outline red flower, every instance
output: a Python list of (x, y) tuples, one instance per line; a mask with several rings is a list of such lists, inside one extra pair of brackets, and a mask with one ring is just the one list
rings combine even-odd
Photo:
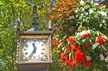
[(62, 54), (60, 59), (63, 61), (68, 60), (68, 56), (64, 54)]
[(72, 61), (71, 64), (72, 67), (76, 67), (76, 62)]
[(74, 43), (75, 41), (74, 37), (69, 37), (67, 40), (68, 43)]
[(66, 60), (65, 62), (68, 66), (69, 65), (71, 64), (70, 60)]
[(87, 48), (91, 47), (91, 44), (90, 43), (86, 43), (85, 46)]
[(59, 45), (59, 41), (58, 40), (54, 40), (53, 43), (53, 45), (57, 47)]
[(89, 33), (85, 33), (83, 36), (83, 38), (87, 38), (91, 36), (90, 35)]
[(69, 51), (67, 52), (71, 51), (71, 48), (70, 47), (66, 47), (66, 51)]
[(97, 37), (96, 40), (98, 43), (103, 43), (104, 41), (105, 40), (101, 37)]
[(91, 61), (87, 61), (85, 64), (86, 67), (90, 67), (92, 64), (92, 62)]
[(84, 62), (85, 58), (85, 54), (79, 50), (78, 49), (75, 53), (75, 57), (76, 61), (80, 62)]
[(71, 45), (71, 48), (76, 51), (76, 50), (80, 50), (80, 46), (76, 44)]

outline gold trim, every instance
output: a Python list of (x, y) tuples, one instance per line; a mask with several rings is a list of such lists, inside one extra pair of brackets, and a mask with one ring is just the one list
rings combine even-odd
[(36, 36), (32, 35), (24, 35), (26, 36), (22, 35), (19, 37), (24, 38), (48, 38), (48, 35), (34, 35)]

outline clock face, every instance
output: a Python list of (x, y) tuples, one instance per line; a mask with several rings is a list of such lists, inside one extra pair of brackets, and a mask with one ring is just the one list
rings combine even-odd
[(22, 57), (21, 58), (22, 62), (34, 62), (38, 61), (36, 62), (44, 61), (48, 61), (48, 38), (23, 38), (22, 41), (22, 50), (21, 48)]

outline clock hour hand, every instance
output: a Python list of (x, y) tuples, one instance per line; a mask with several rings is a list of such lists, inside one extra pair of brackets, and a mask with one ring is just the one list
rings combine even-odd
[(34, 43), (32, 43), (33, 49), (32, 53), (29, 55), (29, 58), (33, 58), (32, 57), (36, 52), (37, 47), (36, 47)]

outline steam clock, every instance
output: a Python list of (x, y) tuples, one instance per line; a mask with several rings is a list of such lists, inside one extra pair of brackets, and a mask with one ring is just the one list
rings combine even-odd
[(36, 5), (33, 5), (33, 19), (32, 28), (26, 31), (22, 32), (20, 30), (20, 26), (19, 28), (20, 22), (17, 23), (19, 24), (17, 29), (18, 31), (17, 35), (18, 33), (17, 39), (18, 37), (17, 46), (17, 59), (16, 63), (17, 61), (19, 71), (49, 71), (49, 67), (52, 62), (52, 58), (51, 47), (51, 36), (52, 32), (50, 31), (41, 31), (38, 26), (37, 19), (38, 15), (37, 17), (37, 9)]

